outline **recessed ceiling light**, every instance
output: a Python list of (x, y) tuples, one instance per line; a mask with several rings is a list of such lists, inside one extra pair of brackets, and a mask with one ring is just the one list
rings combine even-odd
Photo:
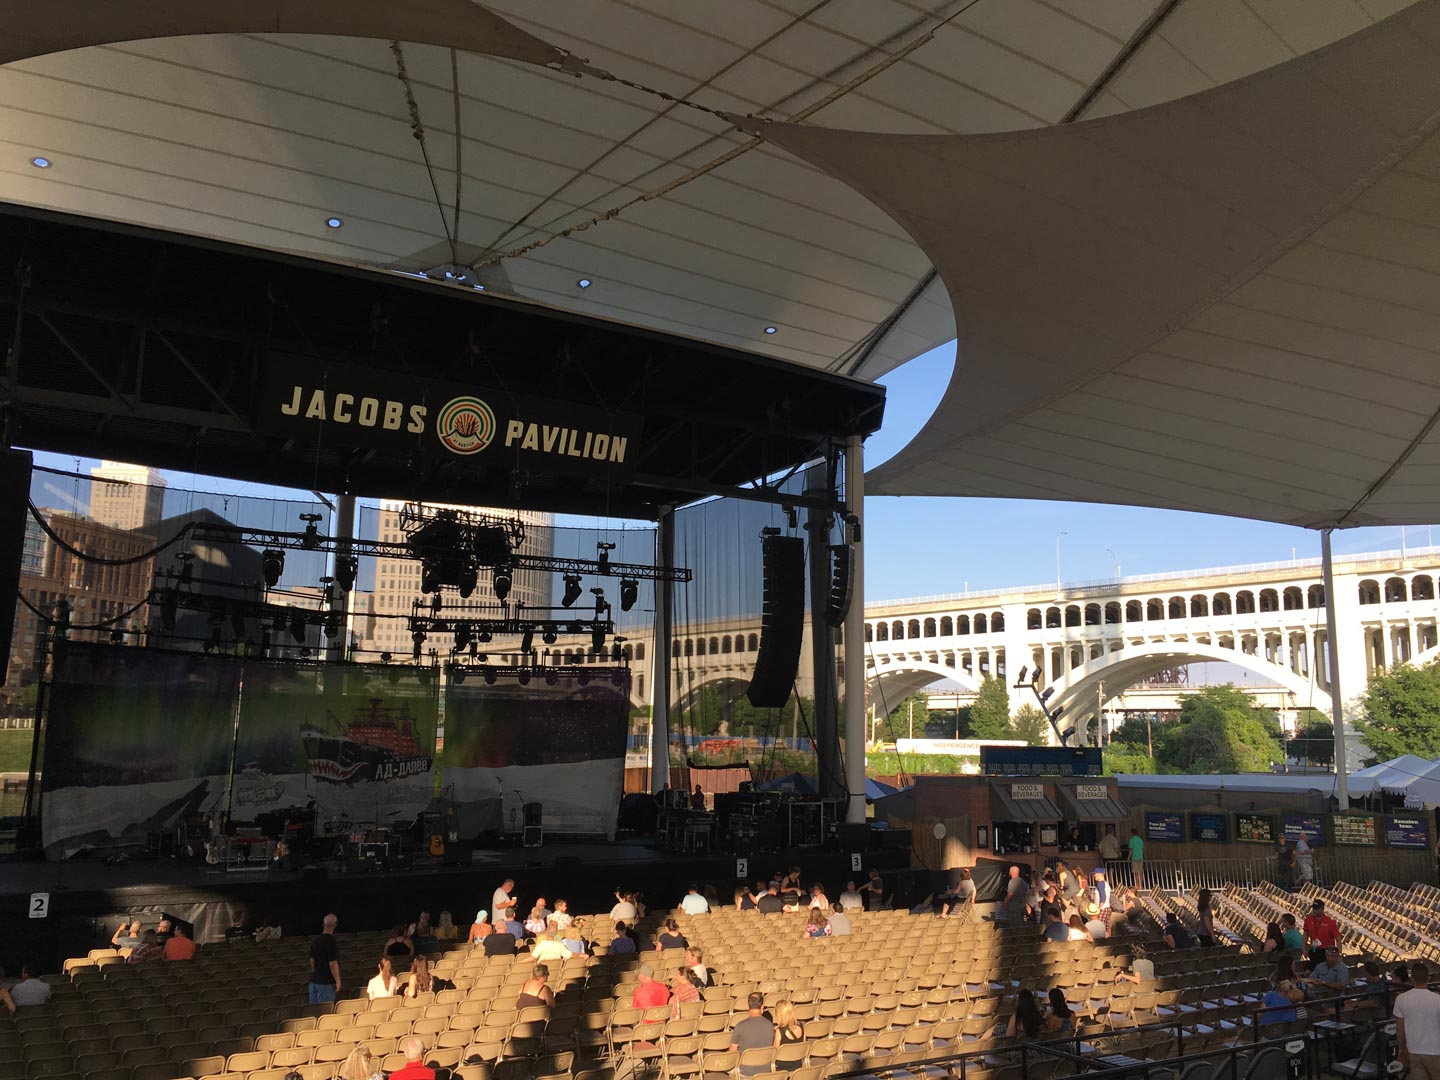
[(592, 283), (590, 279), (586, 278), (582, 278), (577, 281), (578, 288), (585, 289), (590, 287)]
[(764, 333), (768, 335), (772, 335), (777, 332), (777, 328), (774, 326), (768, 326), (764, 328)]
[(43, 169), (51, 167), (52, 162), (49, 158), (42, 156), (35, 156), (30, 159), (32, 166)]
[(331, 216), (325, 222), (326, 226), (332, 229), (340, 229), (344, 224), (344, 220), (337, 216)]

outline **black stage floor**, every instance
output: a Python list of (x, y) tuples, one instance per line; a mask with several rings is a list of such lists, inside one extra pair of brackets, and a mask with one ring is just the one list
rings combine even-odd
[[(675, 906), (689, 884), (712, 885), (723, 903), (730, 900), (737, 882), (738, 858), (732, 854), (691, 855), (657, 851), (650, 836), (616, 840), (549, 844), (539, 848), (506, 848), (474, 851), (465, 865), (447, 865), (424, 856), (405, 868), (362, 870), (327, 861), (314, 871), (226, 870), (199, 861), (168, 858), (138, 859), (117, 865), (77, 858), (63, 863), (13, 861), (0, 864), (0, 928), (0, 965), (12, 973), (24, 961), (55, 971), (63, 959), (105, 946), (122, 916), (137, 915), (151, 925), (163, 911), (195, 925), (199, 941), (218, 940), (241, 908), (253, 919), (274, 916), (287, 934), (316, 932), (325, 913), (336, 912), (343, 930), (379, 929), (414, 920), (420, 911), (451, 911), (456, 925), (468, 926), (478, 908), (488, 908), (492, 891), (511, 876), (523, 908), (537, 897), (568, 900), (572, 912), (608, 911), (616, 888), (642, 892), (652, 909)], [(805, 880), (823, 880), (833, 897), (849, 878), (860, 879), (873, 866), (882, 869), (900, 902), (928, 891), (928, 871), (908, 872), (909, 852), (898, 849), (860, 852), (861, 871), (852, 870), (852, 853), (807, 848), (747, 856), (746, 879), (753, 883), (780, 868), (799, 865)], [(35, 893), (48, 895), (46, 918), (30, 918)]]

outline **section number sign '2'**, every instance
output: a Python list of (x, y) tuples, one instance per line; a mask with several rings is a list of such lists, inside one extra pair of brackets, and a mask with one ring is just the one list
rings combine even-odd
[(635, 469), (642, 429), (640, 417), (549, 399), (509, 394), (501, 390), (448, 381), (424, 381), (400, 373), (345, 364), (327, 364), (303, 357), (270, 355), (263, 366), (254, 407), (254, 425), (260, 432), (290, 437), (318, 447), (349, 447), (462, 459), (553, 474), (602, 476), (612, 480), (627, 478)]

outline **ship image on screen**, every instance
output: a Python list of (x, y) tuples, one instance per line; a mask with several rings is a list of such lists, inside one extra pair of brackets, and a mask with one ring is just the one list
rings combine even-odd
[(420, 743), (415, 720), (405, 703), (387, 704), (383, 699), (374, 698), (351, 709), (348, 719), (343, 721), (327, 708), (324, 727), (306, 723), (299, 731), (310, 773), (318, 779), (330, 782), (352, 784), (360, 780), (387, 781), (430, 771), (432, 761)]

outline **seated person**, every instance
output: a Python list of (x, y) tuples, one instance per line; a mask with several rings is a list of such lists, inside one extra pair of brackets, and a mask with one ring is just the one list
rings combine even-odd
[(825, 914), (819, 908), (811, 908), (809, 912), (807, 923), (804, 933), (807, 938), (820, 938), (830, 936), (831, 931)]
[(488, 912), (484, 909), (479, 909), (476, 914), (475, 920), (471, 925), (467, 937), (467, 942), (473, 945), (478, 944), (494, 931), (494, 927), (488, 922)]
[(557, 900), (554, 910), (547, 918), (547, 923), (553, 923), (557, 929), (563, 932), (573, 924), (574, 918), (568, 912), (568, 902), (564, 900)]
[(163, 959), (163, 947), (159, 944), (156, 930), (145, 930), (142, 935), (142, 944), (134, 949), (127, 959), (127, 963), (134, 964)]
[(685, 949), (687, 942), (685, 936), (680, 932), (677, 921), (673, 918), (668, 918), (665, 923), (665, 928), (657, 937), (655, 948), (659, 951), (670, 949)]
[(121, 922), (111, 940), (112, 946), (118, 949), (138, 947), (142, 942), (142, 920), (136, 919), (128, 923)]
[(1331, 946), (1326, 948), (1324, 960), (1314, 965), (1309, 976), (1301, 981), (1308, 1000), (1330, 997), (1343, 993), (1348, 988), (1350, 979), (1348, 967), (1344, 963), (1337, 947)]
[(454, 988), (453, 982), (434, 975), (431, 970), (429, 959), (421, 954), (414, 959), (403, 992), (406, 998), (413, 999), (423, 994)]
[(838, 904), (842, 910), (851, 911), (859, 911), (864, 909), (864, 901), (854, 882), (849, 880), (838, 898)]
[(517, 944), (520, 939), (503, 926), (499, 926), (483, 938), (483, 947), (485, 955), (513, 955), (516, 951)]
[(773, 883), (767, 889), (766, 893), (758, 898), (756, 908), (762, 914), (782, 913), (786, 906), (779, 893), (779, 886)]
[(532, 970), (531, 975), (522, 985), (515, 1004), (517, 1010), (529, 1007), (554, 1005), (554, 991), (548, 984), (549, 967), (543, 963), (537, 963)]
[(709, 987), (712, 983), (710, 973), (704, 962), (704, 953), (702, 948), (696, 944), (687, 947), (685, 963), (702, 990)]
[(532, 908), (529, 914), (523, 923), (523, 929), (527, 937), (532, 938), (544, 932), (547, 926), (546, 915), (542, 908), (537, 906)]
[[(770, 1048), (774, 1046), (775, 1030), (774, 1025), (764, 1014), (764, 994), (752, 991), (748, 997), (748, 1015), (736, 1024), (732, 1032), (731, 1052), (740, 1052), (754, 1048)], [(740, 1070), (741, 1076), (752, 1076), (767, 1071), (767, 1066), (763, 1065), (744, 1066)]]
[(50, 1000), (52, 992), (51, 986), (36, 976), (28, 964), (22, 967), (20, 980), (11, 987), (7, 993), (7, 1008), (13, 1014), (17, 1008), (42, 1005)]
[(1132, 960), (1129, 968), (1116, 973), (1114, 978), (1116, 982), (1124, 981), (1134, 983), (1138, 985), (1148, 982), (1153, 982), (1155, 978), (1155, 970), (1154, 963), (1148, 957), (1144, 945), (1137, 943), (1132, 950)]
[(850, 913), (837, 902), (834, 907), (829, 917), (831, 936), (847, 936), (853, 934), (853, 926)]
[(615, 893), (617, 903), (612, 908), (609, 915), (610, 919), (617, 922), (632, 922), (638, 917), (638, 911), (633, 894), (623, 893), (617, 889)]
[(531, 936), (526, 929), (524, 924), (512, 910), (511, 914), (507, 916), (503, 925), (503, 929), (514, 937), (517, 942), (527, 939)]
[(696, 915), (708, 913), (709, 905), (705, 897), (700, 894), (696, 885), (691, 884), (679, 905), (680, 909), (687, 915)]
[(637, 951), (633, 938), (629, 936), (627, 927), (625, 922), (618, 920), (615, 924), (615, 935), (610, 945), (610, 955), (633, 953)]
[(557, 962), (561, 963), (575, 953), (561, 941), (557, 930), (547, 929), (537, 936), (530, 951), (531, 958), (538, 962)]
[(1179, 920), (1178, 916), (1175, 912), (1171, 911), (1166, 913), (1164, 929), (1164, 940), (1167, 946), (1173, 949), (1187, 949), (1194, 946), (1194, 938)]
[(168, 961), (185, 960), (193, 959), (197, 950), (196, 944), (189, 937), (183, 925), (176, 923), (174, 930), (174, 935), (163, 945), (163, 958)]
[(958, 916), (967, 915), (967, 909), (973, 911), (977, 888), (968, 869), (960, 869), (959, 880), (949, 892), (941, 897), (942, 906), (939, 917), (948, 918), (953, 914)]
[(1261, 1027), (1277, 1024), (1295, 1022), (1298, 1018), (1298, 1012), (1292, 996), (1297, 989), (1293, 983), (1288, 980), (1282, 980), (1263, 995), (1259, 1021)]
[(366, 989), (366, 997), (372, 1001), (396, 996), (400, 989), (400, 979), (394, 974), (391, 957), (382, 956), (377, 963), (377, 973), (368, 983)]
[(557, 932), (561, 942), (573, 955), (585, 955), (588, 950), (588, 944), (583, 937), (578, 925), (572, 922), (569, 926)]

